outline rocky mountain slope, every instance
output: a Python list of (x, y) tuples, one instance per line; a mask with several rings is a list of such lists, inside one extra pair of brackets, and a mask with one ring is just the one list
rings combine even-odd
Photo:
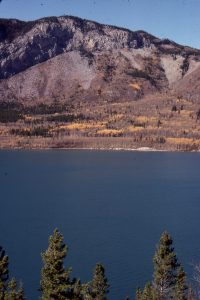
[[(189, 92), (193, 97), (197, 97), (199, 93), (198, 83), (195, 89), (189, 84), (195, 74), (196, 78), (200, 72), (200, 51), (192, 48), (182, 46), (166, 39), (162, 40), (142, 31), (132, 31), (77, 18), (64, 16), (47, 18), (31, 22), (24, 22), (17, 20), (0, 19), (0, 100), (15, 100), (30, 103), (37, 101), (43, 102), (55, 100), (77, 101), (81, 99), (87, 101), (124, 101), (135, 100), (151, 93), (167, 91), (172, 88), (180, 94)], [(185, 91), (185, 86), (189, 86), (189, 90)]]
[(0, 148), (50, 148), (54, 147), (69, 148), (124, 148), (132, 149), (147, 147), (162, 150), (181, 150), (185, 151), (200, 150), (200, 50), (180, 45), (166, 39), (160, 39), (142, 31), (132, 31), (74, 17), (63, 16), (59, 17), (46, 18), (31, 22), (24, 22), (17, 20), (0, 19)]

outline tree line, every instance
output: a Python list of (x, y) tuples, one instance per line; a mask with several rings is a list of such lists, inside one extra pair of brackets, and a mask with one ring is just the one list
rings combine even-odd
[[(86, 283), (81, 283), (80, 279), (70, 278), (72, 268), (65, 268), (64, 263), (67, 254), (68, 248), (64, 241), (63, 235), (56, 228), (49, 240), (48, 249), (41, 254), (43, 265), (41, 272), (41, 279), (39, 289), (40, 295), (39, 299), (44, 300), (108, 300), (109, 288), (109, 284), (105, 274), (105, 270), (103, 264), (97, 263), (95, 267), (92, 280)], [(161, 236), (153, 258), (154, 268), (153, 279), (145, 285), (144, 289), (138, 288), (135, 297), (136, 300), (199, 300), (198, 294), (193, 291), (192, 287), (188, 284), (185, 271), (179, 261), (173, 247), (173, 241), (169, 233), (164, 232)], [(15, 278), (9, 279), (9, 259), (2, 247), (0, 247), (0, 300), (22, 300), (26, 299), (22, 284), (19, 284)], [(128, 296), (126, 300), (130, 299)]]

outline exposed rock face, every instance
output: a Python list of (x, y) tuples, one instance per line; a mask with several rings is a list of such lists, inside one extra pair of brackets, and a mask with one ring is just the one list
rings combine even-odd
[(143, 37), (142, 33), (128, 31), (98, 24), (94, 22), (86, 21), (77, 18), (69, 17), (61, 17), (59, 18), (49, 18), (27, 23), (16, 20), (1, 20), (0, 25), (0, 39), (1, 62), (0, 79), (7, 78), (28, 68), (34, 65), (45, 61), (55, 56), (65, 52), (74, 51), (88, 52), (103, 51), (126, 48), (131, 49), (136, 49), (151, 46), (150, 36)]
[(99, 24), (95, 22), (65, 16), (67, 17), (58, 17), (46, 18), (32, 22), (24, 22), (17, 20), (0, 20), (0, 100), (38, 101), (48, 101), (57, 98), (65, 100), (76, 99), (114, 101), (136, 100), (146, 94), (166, 90), (173, 87), (177, 90), (176, 85), (178, 81), (178, 93), (180, 93), (182, 82), (185, 87), (186, 80), (198, 72), (200, 57), (200, 51), (179, 45), (168, 40), (162, 40), (142, 31), (133, 32), (125, 29)]

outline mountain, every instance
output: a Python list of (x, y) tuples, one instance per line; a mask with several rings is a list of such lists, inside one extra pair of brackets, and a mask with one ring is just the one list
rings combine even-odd
[[(29, 22), (14, 20), (0, 19), (0, 99), (6, 100), (31, 101), (48, 101), (56, 98), (68, 100), (81, 98), (87, 101), (96, 101), (100, 99), (111, 101), (125, 101), (139, 98), (150, 93), (166, 91), (177, 85), (179, 90), (187, 86), (186, 82), (190, 82), (192, 74), (200, 72), (200, 51), (195, 49), (179, 45), (167, 39), (162, 40), (142, 31), (131, 31), (126, 29), (100, 24), (95, 22), (73, 17), (64, 16), (47, 18)], [(199, 93), (199, 87), (192, 92)]]
[[(71, 16), (43, 18), (39, 20), (27, 22), (13, 19), (0, 19), (0, 134), (1, 148), (9, 144), (32, 146), (38, 147), (38, 141), (35, 137), (45, 138), (40, 147), (49, 147), (88, 147), (103, 147), (155, 147), (161, 149), (200, 149), (198, 121), (200, 117), (199, 109), (200, 81), (200, 50), (180, 45), (168, 39), (160, 39), (144, 31), (132, 31), (114, 26), (105, 25)], [(111, 143), (109, 138), (114, 138)]]

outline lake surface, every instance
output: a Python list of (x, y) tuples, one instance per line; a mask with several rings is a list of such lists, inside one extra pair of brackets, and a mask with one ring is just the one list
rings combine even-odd
[(10, 270), (12, 275), (23, 281), (28, 300), (38, 299), (38, 290), (40, 278), (41, 260), (40, 253), (47, 248), (49, 236), (56, 227), (62, 232), (69, 249), (66, 261), (66, 266), (73, 266), (73, 276), (80, 277), (83, 282), (92, 279), (92, 271), (97, 261), (104, 264), (109, 282), (111, 286), (109, 299), (113, 300), (124, 299), (128, 295), (134, 299), (135, 288), (142, 285), (152, 277), (153, 269), (152, 258), (160, 235), (164, 230), (168, 230), (174, 239), (174, 246), (180, 260), (184, 265), (189, 277), (192, 277), (192, 263), (200, 261), (200, 153), (153, 153), (94, 151), (47, 151), (0, 151), (0, 197), (1, 201), (0, 218), (0, 243), (5, 249), (10, 259)]

